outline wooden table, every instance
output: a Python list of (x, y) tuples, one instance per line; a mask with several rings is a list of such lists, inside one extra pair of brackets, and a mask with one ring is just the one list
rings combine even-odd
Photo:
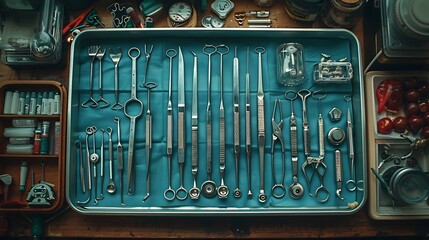
[[(119, 217), (97, 216), (85, 216), (66, 208), (52, 220), (45, 224), (45, 235), (51, 237), (127, 238), (167, 238), (171, 237), (194, 238), (226, 238), (241, 237), (264, 238), (315, 238), (387, 236), (429, 236), (428, 220), (402, 221), (375, 221), (368, 218), (365, 205), (358, 213), (350, 216), (293, 216), (251, 217)], [(64, 67), (56, 68), (22, 68), (16, 69), (0, 64), (0, 81), (20, 79), (34, 79), (57, 80), (68, 86), (68, 57), (69, 45), (67, 47)], [(9, 236), (31, 236), (31, 223), (19, 214), (10, 214), (8, 215), (0, 215), (0, 233)], [(324, 27), (320, 20), (312, 24), (298, 23), (290, 19), (284, 9), (284, 2), (278, 0), (273, 7), (269, 8), (273, 27), (289, 28), (304, 27)], [(106, 26), (111, 28), (110, 15), (105, 9), (112, 1), (99, 1), (96, 8)], [(235, 0), (235, 11), (255, 10), (259, 8), (248, 0)], [(364, 25), (361, 20), (352, 31), (357, 35), (363, 50), (365, 45), (364, 39)], [(239, 27), (232, 13), (227, 17), (225, 27)], [(167, 27), (166, 16), (156, 21), (155, 27)], [(208, 10), (199, 14), (198, 18), (212, 13)], [(78, 12), (73, 12), (70, 17), (78, 16)], [(210, 6), (212, 1), (208, 1), (207, 6)], [(44, 216), (48, 219), (53, 216)]]

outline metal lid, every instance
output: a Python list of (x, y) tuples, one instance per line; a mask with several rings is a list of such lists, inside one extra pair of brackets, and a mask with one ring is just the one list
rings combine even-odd
[(397, 11), (398, 16), (396, 16), (402, 28), (405, 28), (406, 33), (412, 37), (419, 38), (429, 39), (429, 1), (425, 0), (399, 0), (396, 5)]

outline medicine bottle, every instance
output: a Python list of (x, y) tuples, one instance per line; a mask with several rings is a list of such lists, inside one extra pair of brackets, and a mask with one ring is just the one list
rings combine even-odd
[(320, 14), (323, 21), (328, 27), (339, 28), (353, 28), (360, 19), (362, 15), (366, 1), (367, 0), (327, 0), (325, 4), (322, 8)]

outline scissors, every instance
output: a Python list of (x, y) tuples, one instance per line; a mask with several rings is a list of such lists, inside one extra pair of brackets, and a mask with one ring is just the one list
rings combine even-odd
[[(283, 126), (283, 122), (282, 105), (280, 99), (275, 99), (273, 111), (272, 116), (272, 132), (273, 130), (272, 136), (271, 153), (272, 175), (273, 180), (274, 184), (272, 188), (272, 195), (276, 198), (280, 198), (284, 196), (286, 192), (285, 186), (283, 184), (285, 176), (285, 148), (283, 138), (283, 134), (282, 130)], [(274, 150), (276, 142), (280, 143), (281, 147), (282, 157), (282, 171), (281, 175), (280, 182), (277, 181), (276, 176), (274, 160)], [(280, 118), (279, 122), (276, 122), (276, 114), (278, 108)]]

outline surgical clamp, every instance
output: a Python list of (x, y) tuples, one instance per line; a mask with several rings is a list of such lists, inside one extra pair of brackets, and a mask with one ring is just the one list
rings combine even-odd
[[(280, 99), (275, 99), (274, 104), (271, 121), (272, 123), (272, 133), (271, 154), (271, 158), (272, 176), (273, 180), (272, 195), (276, 198), (280, 198), (284, 196), (286, 192), (285, 186), (283, 184), (285, 176), (285, 149), (284, 145), (282, 127), (283, 129), (283, 122), (282, 105)], [(279, 144), (280, 142), (282, 155), (281, 162), (282, 167), (281, 169), (282, 173), (281, 174), (280, 182), (278, 182), (276, 178), (274, 150), (275, 149), (275, 145), (278, 140)], [(276, 114), (278, 108), (280, 120), (276, 123)]]
[[(216, 186), (215, 182), (211, 180), (212, 168), (212, 120), (211, 116), (212, 112), (211, 103), (211, 55), (218, 51), (215, 45), (205, 45), (202, 52), (208, 56), (208, 73), (207, 96), (206, 120), (206, 148), (207, 176), (207, 180), (203, 183), (201, 187), (202, 193), (205, 197), (209, 198), (213, 198), (217, 194), (216, 190)], [(210, 49), (214, 49), (211, 52)]]
[(139, 86), (142, 87), (146, 87), (147, 77), (149, 62), (151, 55), (154, 46), (152, 44), (148, 52), (147, 47), (147, 46), (145, 43), (144, 47), (145, 57), (146, 58), (144, 71), (143, 78), (143, 83)]
[[(298, 182), (298, 144), (297, 127), (296, 118), (294, 112), (293, 102), (297, 97), (297, 92), (290, 90), (285, 93), (285, 97), (289, 100), (291, 105), (290, 128), (291, 149), (292, 171), (292, 177), (293, 183), (289, 187), (289, 195), (294, 199), (299, 199), (303, 196), (304, 190), (303, 186)], [(294, 95), (289, 95), (292, 93)]]
[(239, 198), (241, 197), (241, 192), (239, 188), (239, 172), (240, 150), (240, 118), (239, 95), (239, 60), (237, 56), (237, 47), (235, 47), (235, 55), (233, 61), (233, 91), (234, 95), (233, 96), (234, 118), (234, 143), (235, 165), (235, 176), (236, 188), (234, 191), (234, 197)]
[(146, 161), (147, 165), (146, 180), (146, 191), (147, 191), (146, 195), (143, 199), (143, 203), (149, 197), (150, 193), (150, 157), (152, 145), (152, 116), (150, 108), (150, 93), (151, 89), (157, 88), (157, 84), (154, 82), (146, 82), (144, 85), (145, 88), (147, 88), (147, 101), (146, 122), (146, 137), (145, 143), (146, 149)]
[[(134, 153), (135, 131), (136, 119), (142, 115), (143, 109), (143, 105), (142, 101), (137, 98), (137, 60), (140, 55), (140, 51), (137, 47), (133, 47), (129, 49), (128, 54), (132, 61), (132, 75), (131, 94), (130, 99), (127, 100), (124, 105), (124, 114), (130, 118), (129, 141), (128, 151), (127, 186), (127, 194), (130, 195), (134, 194), (134, 172), (133, 165)], [(132, 105), (138, 108), (132, 111)]]
[(220, 73), (219, 71), (220, 79), (220, 96), (219, 119), (219, 138), (220, 152), (219, 161), (220, 173), (221, 183), (217, 190), (219, 198), (226, 198), (229, 194), (229, 190), (224, 181), (226, 168), (225, 149), (225, 118), (223, 92), (223, 56), (229, 53), (229, 48), (223, 44), (216, 47), (217, 49), (217, 53), (220, 54)]
[(185, 200), (187, 197), (187, 191), (184, 187), (184, 174), (183, 170), (185, 163), (185, 108), (186, 110), (185, 103), (185, 81), (184, 64), (184, 60), (182, 51), (179, 45), (178, 58), (179, 58), (178, 63), (178, 160), (180, 175), (180, 187), (176, 191), (176, 198), (179, 200)]
[(262, 63), (262, 55), (266, 50), (262, 47), (256, 47), (254, 52), (258, 54), (258, 87), (257, 98), (258, 120), (258, 137), (259, 159), (259, 167), (260, 185), (259, 194), (258, 198), (259, 202), (263, 203), (266, 201), (267, 197), (265, 193), (264, 180), (264, 167), (265, 143), (266, 139), (265, 132), (265, 123), (264, 100), (263, 82)]
[(117, 131), (118, 135), (117, 140), (118, 138), (117, 147), (117, 152), (118, 164), (119, 180), (120, 198), (121, 206), (125, 206), (125, 204), (123, 200), (123, 170), (124, 166), (123, 161), (123, 147), (121, 143), (120, 121), (120, 119), (119, 117), (115, 117), (114, 120), (115, 123), (117, 123)]
[(249, 199), (253, 197), (252, 189), (251, 184), (251, 153), (252, 149), (251, 142), (251, 115), (250, 108), (251, 110), (250, 95), (250, 84), (249, 63), (249, 47), (247, 47), (246, 71), (246, 90), (245, 88), (246, 96), (246, 108), (245, 106), (246, 112), (245, 120), (246, 130), (246, 149), (247, 167), (247, 171), (248, 191), (247, 196)]
[(166, 51), (166, 55), (169, 59), (169, 80), (168, 84), (169, 86), (168, 91), (168, 95), (167, 118), (167, 149), (166, 149), (168, 165), (168, 188), (164, 191), (164, 195), (165, 199), (170, 201), (174, 199), (176, 195), (175, 191), (171, 188), (171, 169), (173, 150), (172, 142), (173, 136), (173, 118), (172, 113), (173, 115), (172, 104), (172, 70), (173, 58), (177, 55), (177, 51), (173, 49), (169, 49)]
[(114, 64), (114, 87), (115, 101), (116, 101), (113, 105), (112, 103), (111, 109), (115, 110), (119, 110), (123, 108), (124, 106), (119, 101), (119, 88), (118, 69), (119, 61), (120, 61), (122, 53), (120, 48), (116, 49), (119, 51), (117, 53), (113, 53), (110, 47), (109, 50), (109, 55), (111, 59)]
[(193, 187), (189, 191), (190, 198), (195, 200), (199, 198), (200, 194), (200, 190), (197, 186), (198, 161), (198, 69), (197, 71), (198, 65), (198, 59), (195, 53), (191, 51), (193, 58), (193, 75), (192, 108), (192, 170), (191, 168), (193, 179)]

